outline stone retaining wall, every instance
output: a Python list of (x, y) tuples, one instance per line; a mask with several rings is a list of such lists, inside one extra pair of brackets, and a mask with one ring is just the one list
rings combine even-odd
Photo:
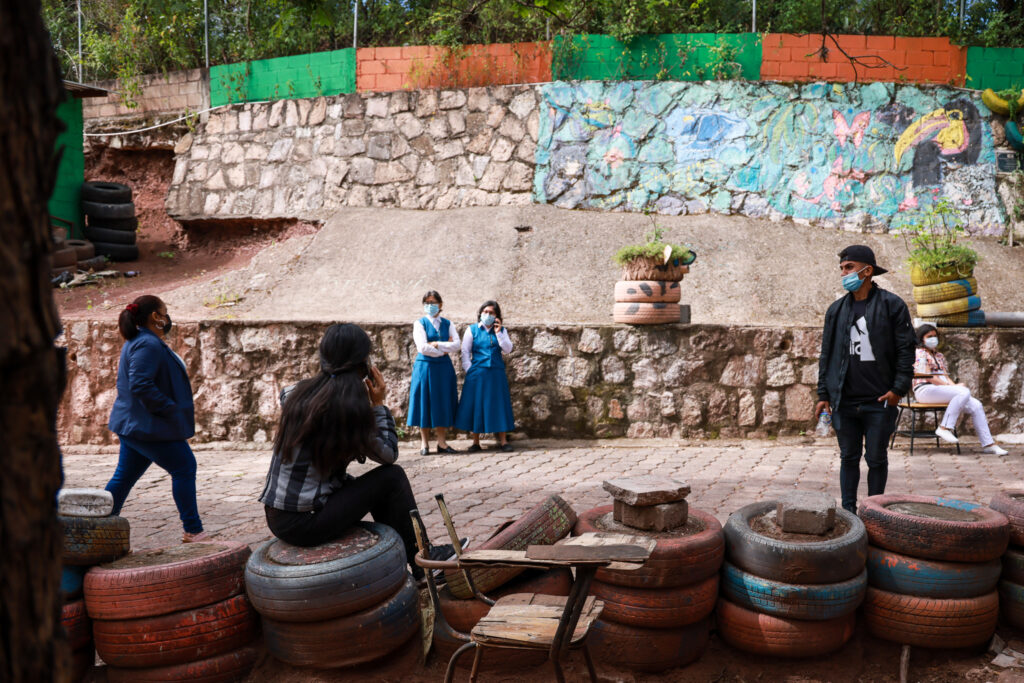
[[(668, 326), (648, 329), (614, 325), (510, 327), (515, 348), (507, 363), (517, 427), (529, 437), (585, 438), (610, 436), (703, 438), (797, 434), (812, 427), (820, 333), (818, 328), (700, 326)], [(187, 364), (196, 400), (197, 441), (266, 441), (272, 439), (279, 415), (278, 396), (280, 389), (317, 370), (316, 349), (326, 323), (210, 321), (178, 325), (171, 344)], [(105, 425), (116, 393), (115, 382), (121, 341), (114, 322), (69, 322), (65, 341), (69, 348), (69, 383), (58, 421), (62, 444), (112, 442)], [(954, 365), (954, 375), (966, 383), (985, 404), (994, 432), (1024, 430), (1024, 369), (1016, 359), (1024, 357), (1024, 330), (960, 330), (946, 333), (943, 349)], [(403, 426), (414, 350), (409, 325), (365, 324), (374, 344), (373, 357), (389, 384), (388, 403)]]

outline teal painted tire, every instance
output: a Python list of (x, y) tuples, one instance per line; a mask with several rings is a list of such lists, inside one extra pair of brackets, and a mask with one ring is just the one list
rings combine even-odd
[(1017, 123), (1013, 121), (1007, 121), (1004, 128), (1007, 141), (1010, 146), (1019, 152), (1024, 151), (1024, 139)]
[(922, 559), (901, 554), (874, 546), (869, 546), (867, 564), (868, 580), (871, 586), (889, 592), (921, 597), (942, 598), (967, 598), (981, 596), (994, 590), (999, 580), (1002, 567), (1000, 560), (995, 559), (984, 562), (947, 562)]
[(765, 614), (786, 618), (821, 621), (840, 618), (855, 611), (863, 601), (867, 588), (868, 576), (866, 570), (852, 579), (836, 583), (822, 584), (793, 584), (765, 579), (744, 571), (729, 563), (724, 563), (721, 584), (722, 593), (731, 603)]
[(1024, 552), (1010, 547), (1002, 557), (1002, 568), (1001, 579), (1015, 583), (1024, 585)]
[(1024, 586), (1007, 580), (1003, 580), (998, 583), (999, 605), (999, 613), (1002, 621), (1017, 629), (1024, 630)]

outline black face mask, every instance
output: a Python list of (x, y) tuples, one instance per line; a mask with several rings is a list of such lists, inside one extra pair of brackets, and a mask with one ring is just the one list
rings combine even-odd
[(166, 316), (166, 322), (162, 325), (162, 330), (165, 335), (169, 333), (172, 327), (172, 322), (171, 318), (168, 313)]

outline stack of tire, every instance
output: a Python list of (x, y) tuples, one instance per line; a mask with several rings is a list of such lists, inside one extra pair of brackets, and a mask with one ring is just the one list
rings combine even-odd
[(647, 536), (656, 539), (656, 546), (640, 570), (625, 571), (603, 568), (597, 571), (590, 594), (606, 603), (603, 612), (591, 629), (589, 640), (594, 656), (610, 664), (640, 671), (654, 673), (687, 665), (699, 658), (706, 649), (710, 628), (710, 616), (714, 610), (719, 588), (718, 574), (724, 557), (724, 539), (721, 525), (712, 514), (690, 507), (686, 525), (664, 532), (638, 530), (618, 523), (613, 519), (613, 504), (594, 508), (580, 515), (573, 533), (608, 532)]
[(96, 181), (83, 183), (81, 190), (81, 205), (86, 218), (85, 235), (94, 245), (96, 254), (105, 256), (114, 261), (133, 261), (138, 259), (139, 253), (136, 241), (136, 233), (138, 225), (130, 187), (119, 183)]
[(917, 316), (938, 326), (961, 326), (972, 327), (985, 325), (985, 315), (981, 308), (981, 300), (978, 294), (978, 284), (971, 271), (964, 273), (953, 267), (926, 272), (916, 265), (911, 267), (911, 279), (913, 286), (913, 297), (916, 304)]
[(360, 522), (337, 541), (303, 549), (274, 538), (262, 544), (252, 553), (245, 567), (246, 590), (255, 609), (261, 615), (266, 646), (272, 655), (287, 664), (319, 668), (349, 667), (377, 660), (395, 652), (411, 641), (419, 628), (418, 591), (408, 571), (404, 546), (396, 531), (382, 524)]
[(1007, 549), (1010, 529), (1006, 516), (978, 504), (938, 497), (893, 494), (873, 496), (862, 502), (860, 513), (870, 540), (868, 564), (869, 588), (865, 602), (864, 615), (869, 632), (878, 637), (898, 643), (929, 648), (965, 648), (983, 645), (991, 639), (997, 624), (999, 601), (996, 589), (1001, 569), (1000, 558)]
[(998, 585), (999, 601), (999, 612), (1003, 622), (1019, 630), (1024, 630), (1024, 489), (1003, 490), (994, 496), (990, 504), (991, 508), (1007, 517), (1010, 525), (1009, 545), (1002, 559), (1002, 574)]
[(677, 258), (663, 264), (656, 259), (635, 259), (624, 266), (622, 280), (616, 283), (614, 291), (615, 299), (613, 314), (614, 322), (635, 325), (647, 325), (677, 323), (681, 321), (681, 282), (697, 255), (691, 251), (685, 262)]
[(1017, 122), (1013, 120), (1012, 113), (1018, 114), (1024, 110), (1024, 90), (1020, 95), (1012, 109), (1009, 101), (1001, 97), (991, 89), (985, 89), (982, 93), (982, 99), (984, 103), (992, 112), (1007, 118), (1004, 128), (1005, 136), (1008, 145), (1019, 152), (1024, 152), (1024, 138)]
[(87, 240), (71, 239), (55, 240), (55, 248), (52, 258), (51, 278), (56, 278), (66, 273), (72, 276), (79, 270), (93, 270), (102, 267), (105, 262), (105, 258), (96, 256), (94, 245)]
[(92, 621), (96, 650), (107, 666), (107, 680), (113, 683), (200, 680), (211, 683), (243, 680), (258, 657), (259, 620), (244, 592), (243, 568), (251, 550), (245, 544), (211, 541), (136, 552), (112, 563), (91, 569), (85, 578), (85, 605)]
[(96, 489), (62, 489), (58, 494), (58, 517), (63, 530), (62, 579), (61, 591), (64, 599), (62, 622), (72, 650), (73, 666), (72, 670), (73, 680), (81, 680), (92, 667), (95, 659), (91, 622), (83, 598), (83, 579), (90, 567), (122, 557), (130, 551), (130, 528), (127, 519), (112, 515), (113, 497), (108, 491)]
[(865, 563), (867, 540), (864, 526), (855, 515), (837, 508), (833, 538), (823, 538), (806, 534), (763, 534), (771, 524), (770, 514), (777, 509), (777, 501), (766, 501), (745, 506), (730, 516), (724, 528), (727, 558), (722, 575), (722, 592), (717, 611), (718, 631), (725, 641), (738, 649), (755, 654), (782, 657), (805, 657), (823, 655), (839, 649), (852, 637), (856, 621), (856, 610), (864, 599), (867, 582)]

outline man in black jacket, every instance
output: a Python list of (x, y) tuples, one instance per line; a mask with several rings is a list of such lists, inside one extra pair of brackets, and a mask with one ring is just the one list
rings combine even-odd
[(824, 412), (830, 413), (837, 436), (841, 455), (840, 484), (843, 508), (855, 514), (862, 451), (868, 465), (868, 496), (884, 493), (888, 470), (887, 451), (888, 442), (896, 426), (897, 403), (911, 388), (916, 341), (908, 309), (903, 300), (872, 282), (873, 276), (888, 272), (876, 264), (873, 252), (868, 246), (853, 245), (839, 253), (843, 286), (849, 293), (832, 304), (826, 312), (819, 365), (817, 416)]

